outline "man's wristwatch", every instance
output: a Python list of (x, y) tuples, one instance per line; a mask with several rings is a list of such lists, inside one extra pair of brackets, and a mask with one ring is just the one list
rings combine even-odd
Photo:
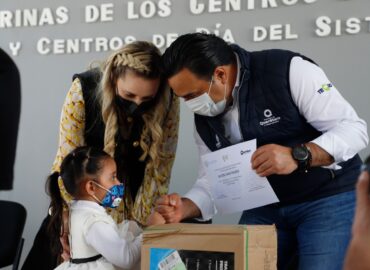
[(292, 155), (293, 159), (297, 161), (298, 165), (298, 169), (297, 170), (301, 172), (308, 172), (308, 170), (310, 167), (311, 162), (312, 158), (311, 152), (309, 147), (304, 144), (301, 144), (294, 147), (293, 147), (292, 151)]

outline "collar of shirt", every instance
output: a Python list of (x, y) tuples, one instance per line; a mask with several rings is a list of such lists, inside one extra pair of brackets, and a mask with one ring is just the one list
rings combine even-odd
[(237, 62), (237, 75), (235, 84), (232, 92), (233, 100), (232, 104), (230, 104), (226, 110), (221, 120), (224, 126), (225, 130), (225, 137), (233, 144), (237, 143), (242, 141), (242, 137), (239, 126), (239, 113), (237, 108), (238, 100), (238, 94), (240, 83), (240, 77), (241, 73), (240, 70), (241, 66), (239, 58), (237, 54), (235, 54)]
[(81, 200), (74, 200), (73, 202), (72, 200), (71, 207), (73, 209), (86, 209), (86, 208), (94, 210), (99, 212), (104, 213), (106, 212), (104, 207), (101, 206), (97, 203), (93, 201)]
[(237, 64), (237, 74), (235, 84), (232, 91), (232, 95), (233, 101), (228, 107), (226, 110), (233, 108), (237, 101), (237, 95), (239, 88), (240, 83), (240, 79), (241, 71), (240, 73), (241, 65), (240, 60), (237, 54), (235, 53), (234, 53), (236, 58)]
[(236, 84), (235, 82), (233, 93), (238, 86), (239, 86), (240, 82), (240, 73), (241, 65), (238, 55), (235, 53), (234, 52), (237, 62), (237, 71)]

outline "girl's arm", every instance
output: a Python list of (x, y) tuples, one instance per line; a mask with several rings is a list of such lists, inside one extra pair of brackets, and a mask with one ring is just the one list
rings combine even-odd
[(86, 241), (91, 246), (105, 258), (111, 263), (118, 267), (126, 269), (132, 268), (135, 265), (140, 262), (141, 251), (142, 233), (138, 236), (132, 241), (128, 241), (120, 237), (115, 224), (108, 223), (101, 221), (97, 221), (90, 226), (85, 235)]

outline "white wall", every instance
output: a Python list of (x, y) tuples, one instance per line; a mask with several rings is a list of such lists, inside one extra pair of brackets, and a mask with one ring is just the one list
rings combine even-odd
[[(23, 44), (18, 56), (13, 56), (20, 69), (22, 78), (22, 107), (15, 173), (15, 183), (14, 190), (9, 192), (0, 192), (0, 199), (19, 201), (27, 207), (28, 216), (24, 234), (26, 239), (23, 255), (27, 254), (42, 220), (47, 212), (48, 200), (44, 190), (45, 179), (49, 172), (56, 152), (59, 116), (63, 101), (74, 73), (85, 70), (92, 60), (103, 59), (110, 52), (97, 52), (93, 49), (89, 52), (82, 52), (75, 54), (55, 54), (41, 55), (36, 46), (41, 38), (46, 37), (51, 40), (72, 38), (121, 37), (132, 35), (139, 39), (151, 40), (153, 34), (180, 33), (192, 32), (198, 27), (204, 27), (214, 31), (218, 22), (222, 25), (216, 28), (223, 34), (229, 28), (237, 43), (249, 50), (256, 50), (268, 48), (284, 48), (300, 52), (315, 60), (326, 72), (328, 76), (349, 102), (353, 105), (360, 116), (370, 123), (369, 103), (370, 99), (370, 25), (364, 19), (370, 16), (370, 2), (366, 0), (317, 0), (310, 4), (303, 0), (297, 0), (295, 5), (287, 6), (295, 0), (256, 1), (254, 9), (248, 9), (248, 5), (255, 1), (240, 0), (242, 11), (211, 13), (205, 12), (200, 15), (193, 15), (189, 7), (191, 0), (166, 0), (161, 4), (171, 3), (171, 15), (163, 18), (158, 15), (148, 19), (131, 20), (127, 18), (127, 2), (139, 4), (145, 2), (141, 0), (130, 1), (124, 0), (104, 1), (114, 5), (114, 20), (109, 22), (93, 23), (84, 23), (84, 6), (102, 3), (96, 0), (67, 1), (69, 0), (52, 1), (32, 0), (27, 1), (1, 0), (0, 7), (0, 46), (10, 54), (9, 43), (19, 41)], [(180, 133), (177, 157), (174, 167), (170, 189), (183, 194), (190, 188), (196, 177), (198, 160), (196, 148), (193, 141), (193, 131), (192, 114), (182, 104)], [(40, 11), (47, 6), (53, 10), (61, 6), (68, 7), (68, 23), (61, 25), (49, 25), (30, 27), (3, 27), (5, 10), (11, 11), (35, 8)], [(343, 35), (337, 36), (333, 33), (326, 37), (320, 37), (315, 34), (317, 17), (327, 15), (333, 20), (339, 19), (344, 20), (353, 17), (360, 19), (360, 31), (356, 34), (345, 34), (345, 22), (341, 23)], [(253, 42), (253, 26), (267, 26), (272, 24), (291, 24), (291, 33), (299, 35), (297, 39)], [(227, 216), (217, 216), (214, 220), (218, 223), (237, 223), (239, 214)], [(193, 3), (224, 3), (229, 2), (224, 0), (200, 0)], [(262, 2), (276, 3), (277, 7), (262, 8)], [(361, 152), (362, 157), (370, 153), (369, 148)], [(153, 4), (160, 0), (152, 0)]]

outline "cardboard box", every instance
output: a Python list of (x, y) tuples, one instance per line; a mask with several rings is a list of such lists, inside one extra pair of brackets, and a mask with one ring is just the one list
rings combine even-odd
[(239, 270), (268, 270), (277, 269), (277, 236), (275, 226), (213, 225), (190, 224), (166, 224), (168, 225), (153, 226), (146, 229), (143, 235), (143, 240), (141, 266), (142, 270)]

